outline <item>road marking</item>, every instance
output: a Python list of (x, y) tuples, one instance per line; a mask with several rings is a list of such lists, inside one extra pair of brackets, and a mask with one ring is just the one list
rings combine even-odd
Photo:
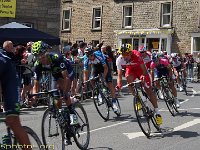
[(190, 100), (188, 99), (186, 99), (182, 102), (179, 103), (182, 104)]
[(123, 122), (122, 122), (108, 126), (103, 127), (92, 130), (89, 132), (93, 132), (104, 129), (116, 126), (127, 123), (130, 121), (125, 121)]
[[(200, 124), (200, 119), (195, 119), (193, 120), (188, 122), (174, 128), (173, 130), (174, 132), (177, 131), (187, 128), (193, 126), (197, 124)], [(135, 132), (131, 133), (122, 133), (125, 135), (130, 139), (132, 139), (145, 136), (143, 133), (144, 132)], [(156, 133), (156, 135), (162, 135), (162, 133)]]
[(192, 88), (193, 95), (192, 96), (200, 94), (200, 91), (196, 91), (193, 89)]

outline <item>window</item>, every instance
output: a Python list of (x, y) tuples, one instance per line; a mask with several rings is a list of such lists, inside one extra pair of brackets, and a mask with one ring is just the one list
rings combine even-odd
[(33, 23), (20, 23), (28, 27), (33, 28)]
[(101, 19), (102, 13), (102, 8), (100, 7), (96, 8), (93, 8), (93, 16), (92, 29), (97, 30), (101, 30), (101, 23), (102, 17)]
[(62, 25), (62, 30), (69, 30), (67, 31), (71, 30), (71, 10), (70, 9), (68, 10), (63, 10), (63, 14)]
[(170, 27), (171, 25), (171, 15), (172, 17), (171, 12), (171, 2), (166, 2), (168, 3), (162, 3), (161, 6), (161, 27)]
[(133, 10), (131, 5), (127, 6), (123, 6), (123, 27), (126, 28), (131, 28), (132, 26), (132, 17), (133, 13), (132, 10)]

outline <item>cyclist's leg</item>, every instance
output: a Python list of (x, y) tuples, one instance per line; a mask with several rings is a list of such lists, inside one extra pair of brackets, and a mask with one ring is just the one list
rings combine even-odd
[[(131, 83), (135, 81), (137, 77), (135, 73), (135, 72), (132, 71), (128, 68), (126, 68), (126, 71), (125, 76), (128, 83)], [(134, 95), (134, 91), (132, 86), (127, 87), (129, 88), (129, 90), (132, 94), (133, 95)]]

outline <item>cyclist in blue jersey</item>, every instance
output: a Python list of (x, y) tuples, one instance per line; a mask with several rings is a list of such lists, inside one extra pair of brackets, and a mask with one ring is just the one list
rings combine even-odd
[(61, 97), (62, 95), (61, 100), (58, 101), (57, 105), (60, 109), (61, 108), (62, 102), (62, 100), (64, 100), (70, 111), (70, 113), (71, 125), (76, 124), (78, 123), (76, 118), (77, 118), (73, 110), (71, 99), (69, 93), (70, 88), (68, 87), (71, 87), (71, 83), (74, 78), (74, 72), (72, 67), (70, 63), (65, 57), (60, 54), (55, 53), (51, 52), (47, 52), (51, 47), (47, 44), (42, 41), (37, 41), (39, 42), (35, 42), (32, 46), (32, 54), (36, 56), (37, 60), (34, 67), (35, 77), (33, 90), (33, 94), (39, 91), (39, 79), (41, 78), (42, 72), (43, 71), (49, 71), (51, 72), (56, 86), (60, 91)]
[(89, 74), (88, 69), (89, 65), (93, 66), (92, 67), (92, 74), (90, 74), (94, 77), (98, 76), (99, 74), (103, 73), (103, 77), (105, 80), (106, 84), (107, 84), (109, 89), (111, 92), (113, 108), (116, 113), (119, 109), (116, 103), (115, 89), (112, 83), (112, 79), (111, 70), (109, 68), (105, 58), (101, 52), (99, 51), (95, 51), (95, 52), (90, 48), (86, 48), (85, 50), (85, 54), (83, 58), (84, 68), (84, 81), (87, 81), (88, 79)]
[(16, 69), (11, 59), (7, 56), (0, 53), (0, 81), (1, 85), (2, 93), (4, 104), (4, 109), (6, 113), (6, 123), (12, 130), (17, 138), (20, 145), (23, 145), (23, 150), (29, 150), (32, 148), (27, 148), (31, 145), (27, 134), (23, 128), (20, 122), (19, 115), (20, 106), (18, 102), (19, 97), (18, 88), (18, 81), (16, 75)]

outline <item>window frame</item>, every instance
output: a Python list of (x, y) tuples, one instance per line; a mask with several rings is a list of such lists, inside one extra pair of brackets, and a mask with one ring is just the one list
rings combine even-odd
[[(122, 8), (122, 28), (128, 29), (132, 29), (133, 23), (133, 4), (125, 4), (127, 5), (123, 5)], [(126, 23), (125, 19), (125, 8), (128, 8), (126, 7), (131, 7), (132, 9), (131, 13), (132, 11), (132, 16), (126, 16), (127, 17), (131, 18), (131, 25), (130, 26), (126, 26), (125, 23)]]
[[(71, 31), (71, 22), (72, 12), (71, 8), (67, 9), (64, 9), (62, 12), (62, 31)], [(65, 11), (69, 11), (69, 19), (65, 19)], [(69, 21), (69, 28), (64, 28), (65, 25), (64, 25), (66, 21)]]
[[(92, 30), (95, 31), (101, 31), (102, 29), (102, 13), (103, 15), (102, 10), (103, 12), (102, 6), (98, 7), (93, 7), (92, 10)], [(98, 10), (96, 9), (100, 9), (101, 13), (100, 11), (100, 18), (99, 16), (96, 20), (95, 17), (96, 19), (95, 14), (95, 10)], [(96, 21), (100, 21), (100, 27), (95, 27), (95, 23)]]
[[(164, 2), (161, 2), (160, 5), (160, 27), (167, 28), (171, 28), (172, 26), (172, 1), (168, 1)], [(163, 9), (164, 5), (167, 5), (170, 4), (170, 12), (165, 14), (163, 13)], [(164, 23), (164, 14), (166, 16), (170, 16), (170, 19), (168, 24), (164, 24), (163, 21)]]

